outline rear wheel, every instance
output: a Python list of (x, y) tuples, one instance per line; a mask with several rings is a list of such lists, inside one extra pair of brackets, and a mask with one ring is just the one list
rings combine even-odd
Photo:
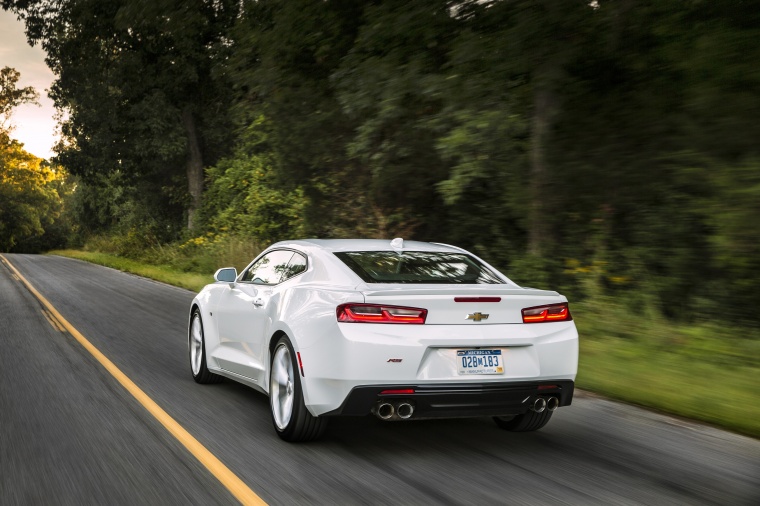
[(302, 389), (292, 345), (287, 337), (282, 337), (275, 346), (270, 369), (270, 405), (273, 422), (276, 432), (281, 439), (292, 442), (307, 441), (315, 440), (323, 434), (327, 424), (327, 419), (312, 416), (305, 407)]
[(510, 431), (519, 432), (526, 432), (538, 430), (545, 426), (552, 416), (552, 412), (546, 409), (539, 413), (531, 410), (521, 415), (517, 415), (513, 417), (492, 417), (499, 428)]
[(221, 382), (223, 378), (210, 372), (207, 367), (205, 351), (205, 341), (202, 320), (199, 309), (194, 309), (189, 330), (189, 336), (188, 345), (191, 371), (194, 379), (197, 383), (204, 384), (211, 384)]

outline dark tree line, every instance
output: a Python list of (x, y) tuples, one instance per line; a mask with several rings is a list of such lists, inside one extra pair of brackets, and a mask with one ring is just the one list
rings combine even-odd
[(759, 323), (758, 313), (744, 309), (760, 283), (760, 94), (760, 44), (760, 2), (691, 0), (458, 0), (244, 0), (1, 0), (25, 20), (30, 41), (41, 43), (58, 78), (51, 93), (58, 107), (69, 113), (56, 160), (80, 181), (75, 199), (79, 225), (85, 231), (137, 229), (165, 241), (206, 233), (244, 234), (265, 242), (293, 236), (403, 237), (454, 243), (472, 249), (511, 273), (518, 282), (559, 284), (577, 296), (615, 294), (635, 307), (652, 306), (674, 318), (722, 318)]

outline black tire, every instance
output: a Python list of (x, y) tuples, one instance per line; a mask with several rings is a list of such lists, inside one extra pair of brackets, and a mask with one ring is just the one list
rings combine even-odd
[[(270, 381), (269, 385), (270, 403), (270, 409), (274, 428), (280, 438), (289, 442), (303, 442), (315, 440), (322, 436), (327, 426), (327, 419), (323, 417), (315, 417), (309, 413), (305, 406), (299, 370), (292, 345), (287, 337), (283, 336), (274, 347), (270, 363)], [(284, 374), (278, 383), (275, 378), (275, 374)]]
[[(188, 349), (191, 373), (195, 381), (200, 384), (214, 384), (222, 381), (223, 377), (209, 371), (207, 367), (205, 347), (205, 339), (203, 323), (200, 312), (197, 308), (193, 311), (188, 331)], [(193, 334), (197, 331), (197, 335)]]
[(552, 416), (552, 412), (546, 409), (540, 413), (531, 410), (521, 415), (517, 415), (513, 417), (493, 417), (494, 421), (500, 429), (516, 432), (527, 432), (539, 430), (547, 424)]

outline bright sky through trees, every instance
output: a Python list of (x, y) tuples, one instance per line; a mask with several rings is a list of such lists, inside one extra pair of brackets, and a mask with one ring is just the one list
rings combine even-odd
[(45, 55), (40, 46), (30, 47), (25, 36), (22, 22), (17, 20), (13, 13), (0, 9), (0, 67), (10, 66), (20, 72), (19, 87), (33, 86), (40, 95), (39, 102), (41, 106), (30, 104), (21, 105), (15, 110), (12, 120), (16, 127), (11, 136), (24, 144), (24, 149), (37, 156), (48, 159), (53, 155), (52, 148), (55, 142), (55, 121), (53, 117), (55, 112), (52, 100), (47, 97), (47, 90), (55, 77), (44, 61)]

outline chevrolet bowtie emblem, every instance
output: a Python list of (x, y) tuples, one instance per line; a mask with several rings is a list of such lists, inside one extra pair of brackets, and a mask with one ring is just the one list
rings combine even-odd
[(490, 314), (483, 314), (479, 312), (477, 312), (472, 314), (468, 314), (466, 318), (468, 320), (473, 320), (477, 322), (478, 322), (482, 320), (488, 319), (489, 315)]

